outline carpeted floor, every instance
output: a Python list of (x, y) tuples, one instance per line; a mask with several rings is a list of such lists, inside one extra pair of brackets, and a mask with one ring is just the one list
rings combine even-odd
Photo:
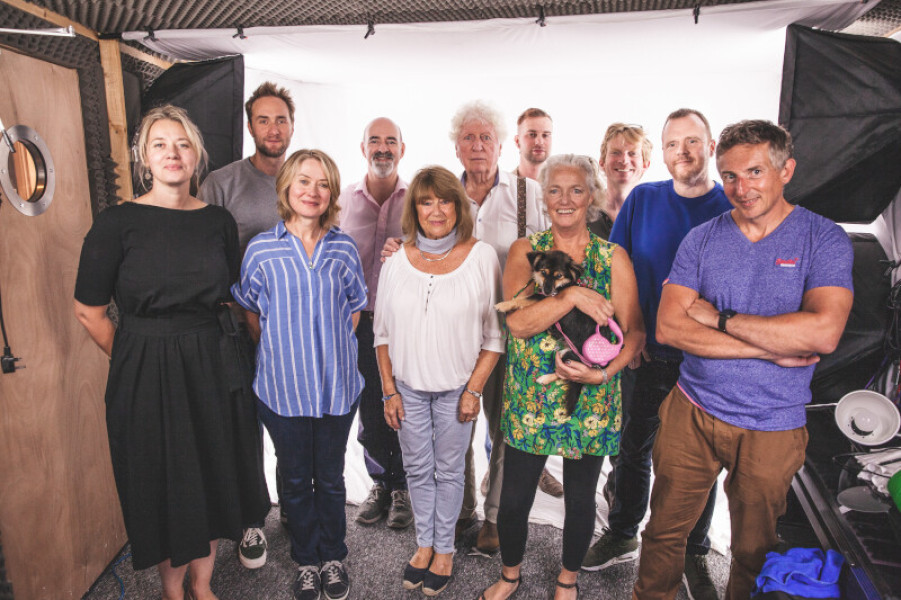
[[(353, 519), (357, 508), (348, 504), (346, 508), (348, 517), (347, 543), (350, 551), (346, 564), (351, 580), (350, 598), (359, 600), (408, 599), (422, 597), (420, 592), (404, 591), (401, 586), (401, 571), (416, 548), (413, 528), (399, 532), (386, 527), (383, 522), (370, 526), (359, 526)], [(290, 558), (288, 536), (278, 520), (278, 509), (273, 509), (267, 519), (265, 529), (269, 544), (269, 560), (262, 569), (246, 571), (237, 560), (235, 543), (227, 540), (220, 543), (212, 586), (221, 600), (290, 600), (296, 566)], [(554, 526), (531, 524), (523, 568), (524, 584), (516, 600), (548, 599), (553, 597), (554, 581), (560, 566), (561, 531)], [(82, 600), (159, 600), (161, 593), (156, 569), (134, 572), (126, 546), (119, 565), (107, 569)], [(467, 550), (474, 542), (479, 527), (475, 526), (461, 538), (457, 548), (454, 579), (440, 598), (447, 600), (475, 600), (483, 588), (497, 579), (500, 569), (500, 556), (488, 558), (468, 555)], [(580, 577), (581, 597), (588, 599), (629, 599), (637, 568), (637, 561), (614, 566), (596, 573), (582, 573)], [(722, 594), (728, 575), (728, 558), (712, 551), (709, 560), (714, 580)], [(678, 600), (688, 598), (683, 588), (679, 593)]]

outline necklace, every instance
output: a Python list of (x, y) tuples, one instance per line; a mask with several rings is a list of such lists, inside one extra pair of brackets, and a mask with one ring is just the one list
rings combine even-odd
[(419, 252), (422, 259), (428, 262), (437, 262), (442, 261), (447, 258), (453, 249), (453, 246), (451, 249), (444, 253), (441, 257), (437, 258), (430, 258), (426, 257), (421, 248)]

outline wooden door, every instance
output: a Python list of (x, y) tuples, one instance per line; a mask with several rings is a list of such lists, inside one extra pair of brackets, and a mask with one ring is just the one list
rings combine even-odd
[(54, 159), (57, 182), (54, 198), (44, 215), (28, 217), (15, 210), (5, 196), (0, 203), (0, 295), (10, 346), (24, 368), (0, 376), (0, 528), (8, 575), (16, 600), (80, 598), (127, 541), (112, 475), (105, 423), (104, 391), (109, 363), (73, 316), (73, 294), (81, 244), (92, 221), (77, 72), (3, 49), (0, 53), (0, 117), (7, 128), (17, 124), (30, 126), (43, 137)]

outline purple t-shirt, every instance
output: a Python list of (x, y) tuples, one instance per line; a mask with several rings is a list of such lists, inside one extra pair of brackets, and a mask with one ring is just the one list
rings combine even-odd
[[(800, 309), (804, 292), (813, 288), (837, 286), (852, 289), (853, 248), (847, 234), (832, 221), (796, 206), (780, 225), (763, 239), (753, 243), (740, 231), (729, 211), (693, 229), (682, 242), (675, 258), (668, 282), (693, 289), (720, 310), (731, 309), (740, 313), (767, 316), (796, 312)], [(794, 429), (806, 423), (805, 405), (811, 398), (809, 387), (814, 367), (786, 368), (761, 359), (709, 359), (685, 352), (678, 384), (688, 397), (713, 416), (727, 423), (750, 430), (773, 431)]]

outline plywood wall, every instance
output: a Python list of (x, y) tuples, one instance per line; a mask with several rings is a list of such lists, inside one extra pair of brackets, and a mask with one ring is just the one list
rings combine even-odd
[(0, 524), (8, 573), (17, 600), (80, 598), (126, 541), (109, 459), (103, 398), (108, 362), (73, 317), (72, 299), (81, 243), (92, 222), (77, 75), (75, 71), (0, 49), (0, 116), (7, 127), (16, 124), (30, 125), (42, 135), (53, 156), (57, 178), (56, 194), (49, 209), (41, 216), (27, 217), (12, 208), (5, 196), (0, 204), (0, 292), (10, 345), (25, 368), (0, 377)]

